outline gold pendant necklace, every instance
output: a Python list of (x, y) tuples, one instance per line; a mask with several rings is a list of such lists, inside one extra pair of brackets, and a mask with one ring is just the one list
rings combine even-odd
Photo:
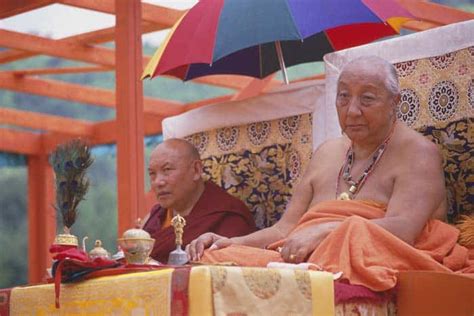
[(339, 195), (338, 200), (350, 200), (352, 199), (348, 192), (343, 192)]
[(357, 192), (357, 187), (354, 185), (353, 185), (349, 188), (349, 192), (343, 192), (339, 195), (338, 200), (352, 200), (352, 196)]
[[(384, 141), (380, 144), (372, 155), (371, 161), (357, 181), (353, 181), (351, 174), (352, 165), (355, 159), (355, 156), (352, 147), (352, 143), (346, 154), (346, 158), (344, 164), (341, 166), (336, 183), (336, 199), (341, 200), (351, 200), (355, 198), (355, 197), (362, 187), (370, 174), (373, 170), (381, 158), (392, 135), (395, 127), (395, 121), (389, 133)], [(343, 192), (338, 195), (339, 187), (339, 183), (341, 176), (346, 183), (350, 186), (348, 192)]]

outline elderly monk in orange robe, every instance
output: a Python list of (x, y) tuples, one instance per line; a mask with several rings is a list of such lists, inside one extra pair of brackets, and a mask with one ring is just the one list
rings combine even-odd
[(184, 217), (187, 223), (184, 229), (183, 244), (186, 245), (200, 235), (206, 232), (211, 232), (228, 237), (233, 237), (248, 234), (256, 230), (255, 222), (249, 210), (243, 202), (232, 196), (212, 182), (205, 182), (202, 178), (202, 163), (195, 147), (187, 141), (180, 139), (169, 139), (158, 145), (151, 154), (148, 171), (151, 185), (158, 202), (152, 209), (145, 221), (143, 229), (149, 232), (156, 241), (151, 254), (153, 258), (163, 263), (167, 262), (169, 253), (176, 249), (174, 229), (171, 225), (171, 219), (178, 214)]
[(458, 236), (457, 229), (443, 222), (447, 209), (442, 162), (442, 158), (435, 145), (403, 123), (396, 120), (396, 107), (400, 100), (399, 85), (396, 71), (391, 64), (380, 58), (373, 56), (360, 58), (351, 62), (344, 67), (338, 80), (336, 104), (339, 121), (345, 136), (325, 142), (315, 151), (311, 162), (302, 180), (297, 187), (284, 215), (275, 225), (246, 236), (229, 239), (215, 234), (205, 234), (196, 239), (186, 249), (192, 260), (199, 260), (209, 263), (228, 261), (247, 266), (263, 266), (272, 261), (283, 261), (291, 263), (311, 262), (330, 272), (343, 272), (343, 277), (349, 280), (351, 284), (363, 285), (375, 291), (387, 290), (395, 285), (398, 271), (413, 270), (451, 271), (469, 268), (468, 250), (456, 243)]

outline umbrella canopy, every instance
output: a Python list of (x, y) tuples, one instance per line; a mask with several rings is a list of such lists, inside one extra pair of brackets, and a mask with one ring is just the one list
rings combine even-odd
[(226, 0), (201, 0), (176, 23), (164, 43), (157, 51), (145, 69), (143, 78), (166, 74), (186, 80), (210, 74), (236, 74), (262, 78), (281, 68), (283, 62), (288, 66), (306, 62), (321, 60), (324, 54), (337, 50), (367, 43), (379, 38), (397, 34), (399, 25), (412, 16), (393, 0)]

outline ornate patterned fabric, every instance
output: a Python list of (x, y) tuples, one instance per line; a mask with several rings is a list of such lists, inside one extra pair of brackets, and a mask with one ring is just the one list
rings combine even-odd
[(231, 267), (211, 267), (212, 287), (215, 315), (330, 315), (334, 315), (333, 277), (330, 273), (301, 270)]
[(392, 302), (388, 302), (376, 304), (377, 303), (369, 302), (358, 301), (356, 302), (352, 302), (336, 304), (335, 309), (335, 316), (370, 316), (374, 315), (381, 316), (393, 316), (397, 315), (397, 309), (396, 304)]
[(301, 177), (311, 157), (312, 151), (312, 115), (308, 113), (270, 121), (263, 121), (240, 126), (232, 126), (194, 134), (184, 138), (194, 144), (199, 151), (203, 160), (206, 179), (212, 181), (245, 202), (254, 216), (258, 228), (268, 227), (275, 223), (281, 216), (291, 196), (292, 190)]
[(332, 274), (323, 272), (282, 269), (248, 268), (216, 266), (193, 266), (193, 267), (169, 268), (158, 267), (155, 271), (128, 273), (122, 270), (123, 274), (100, 277), (76, 283), (62, 284), (61, 307), (55, 309), (54, 284), (48, 284), (11, 288), (11, 299), (9, 303), (10, 289), (1, 290), (5, 297), (0, 307), (1, 315), (145, 315), (195, 316), (212, 315), (334, 315), (334, 291)]
[(171, 297), (170, 286), (173, 269), (166, 269), (157, 271), (127, 274), (110, 277), (104, 277), (73, 284), (62, 284), (60, 309), (55, 309), (54, 284), (49, 284), (14, 288), (11, 293), (10, 310), (10, 315), (68, 315), (72, 314), (97, 315), (127, 314), (170, 315), (170, 301)]
[(474, 132), (473, 126), (474, 108), (474, 46), (442, 55), (429, 58), (401, 62), (395, 64), (400, 79), (401, 89), (401, 101), (397, 110), (398, 118), (426, 136), (437, 144), (444, 158), (444, 167), (449, 205), (448, 218), (450, 222), (455, 222), (460, 214), (472, 214), (474, 210)]

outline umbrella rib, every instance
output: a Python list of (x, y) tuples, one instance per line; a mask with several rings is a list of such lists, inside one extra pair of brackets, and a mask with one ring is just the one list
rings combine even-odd
[(322, 31), (328, 42), (332, 48), (332, 49), (336, 50), (331, 38), (330, 37), (327, 33), (326, 31)]
[(184, 76), (184, 80), (188, 80), (188, 76), (191, 66), (191, 64), (190, 64), (188, 65), (187, 66), (186, 71)]

